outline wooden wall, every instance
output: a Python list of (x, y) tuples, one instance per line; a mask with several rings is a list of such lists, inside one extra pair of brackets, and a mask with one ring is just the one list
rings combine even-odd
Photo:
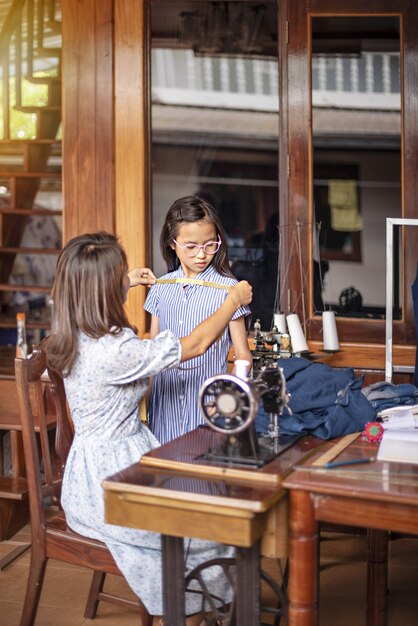
[(113, 0), (62, 0), (63, 46), (63, 169), (64, 241), (80, 233), (101, 230), (114, 231), (115, 220), (114, 209), (115, 185), (114, 158), (114, 129), (113, 44)]
[[(149, 178), (147, 174), (148, 134), (147, 116), (149, 109), (147, 102), (148, 90), (145, 32), (146, 16), (145, 12), (147, 4), (145, 0), (115, 0), (115, 152), (116, 198), (115, 214), (116, 230), (128, 254), (130, 267), (147, 265), (148, 233), (148, 183)], [(129, 317), (139, 327), (141, 335), (145, 330), (146, 316), (143, 306), (146, 288), (138, 287), (130, 293), (128, 304)]]
[[(147, 134), (146, 111), (147, 85), (145, 56), (145, 0), (62, 0), (63, 28), (63, 175), (64, 241), (80, 233), (104, 230), (118, 235), (127, 253), (130, 267), (147, 265), (147, 193), (146, 158)], [(143, 308), (145, 289), (141, 287), (130, 293), (128, 304), (129, 317), (142, 334), (145, 330), (146, 317)]]

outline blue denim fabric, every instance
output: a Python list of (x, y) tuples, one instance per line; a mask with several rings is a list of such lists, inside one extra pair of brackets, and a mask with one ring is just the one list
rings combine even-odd
[(377, 412), (386, 408), (390, 408), (394, 406), (418, 404), (418, 389), (415, 385), (403, 383), (404, 384), (395, 384), (384, 381), (380, 381), (362, 389), (362, 392), (376, 410)]
[[(362, 430), (367, 422), (375, 418), (376, 412), (368, 400), (361, 392), (362, 378), (356, 378), (352, 368), (338, 369), (319, 363), (313, 363), (303, 358), (279, 359), (279, 366), (283, 368), (287, 389), (291, 396), (289, 407), (292, 413), (285, 409), (280, 419), (280, 433), (285, 434), (310, 434), (323, 439), (333, 438)], [(265, 432), (268, 425), (269, 417), (261, 405), (256, 417), (255, 426), (257, 432)]]

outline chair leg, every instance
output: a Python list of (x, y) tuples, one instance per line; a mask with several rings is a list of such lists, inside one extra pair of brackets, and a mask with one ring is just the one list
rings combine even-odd
[(99, 601), (99, 594), (102, 592), (105, 580), (106, 573), (99, 571), (94, 571), (90, 588), (87, 602), (84, 614), (84, 617), (91, 619), (95, 618), (97, 612)]
[(30, 567), (25, 599), (20, 624), (20, 626), (33, 626), (35, 620), (39, 602), (44, 578), (47, 563), (47, 559), (43, 554), (38, 556), (32, 546), (32, 551)]
[(152, 626), (153, 622), (153, 616), (148, 613), (148, 611), (141, 601), (139, 599), (139, 610), (141, 622), (141, 626)]

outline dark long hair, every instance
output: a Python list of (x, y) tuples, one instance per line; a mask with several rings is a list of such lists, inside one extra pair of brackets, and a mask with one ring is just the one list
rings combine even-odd
[(76, 357), (78, 342), (78, 332), (81, 331), (94, 338), (98, 338), (108, 334), (119, 334), (125, 326), (137, 330), (130, 325), (125, 312), (123, 296), (123, 279), (128, 266), (125, 252), (115, 236), (104, 232), (77, 236), (69, 241), (62, 250), (58, 258), (54, 283), (51, 295), (54, 303), (54, 318), (52, 332), (47, 345), (48, 363), (51, 368), (65, 375), (69, 373)]
[(212, 263), (216, 270), (221, 274), (227, 276), (234, 277), (230, 269), (228, 251), (226, 241), (226, 236), (220, 220), (214, 208), (207, 202), (203, 199), (197, 196), (187, 196), (178, 199), (174, 202), (168, 211), (162, 229), (160, 239), (160, 246), (163, 257), (167, 265), (168, 271), (176, 270), (179, 266), (180, 262), (175, 252), (170, 245), (177, 236), (181, 225), (186, 222), (191, 223), (206, 220), (215, 226), (217, 235), (221, 237), (222, 242), (219, 250), (214, 256)]

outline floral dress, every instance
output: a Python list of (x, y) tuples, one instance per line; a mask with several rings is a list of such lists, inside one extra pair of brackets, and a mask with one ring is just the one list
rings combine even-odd
[[(77, 357), (69, 375), (64, 380), (67, 398), (75, 428), (75, 435), (65, 468), (62, 492), (62, 504), (69, 527), (79, 534), (105, 542), (133, 591), (140, 597), (151, 615), (162, 615), (161, 535), (146, 531), (131, 529), (106, 523), (104, 515), (104, 497), (102, 483), (104, 479), (138, 461), (142, 455), (159, 445), (158, 440), (139, 419), (138, 412), (139, 401), (146, 391), (150, 377), (164, 369), (179, 365), (181, 354), (181, 343), (170, 331), (160, 333), (154, 340), (140, 340), (131, 329), (125, 329), (118, 335), (107, 334), (97, 340), (80, 333)], [(187, 551), (186, 570), (190, 571), (199, 564), (212, 558), (234, 556), (233, 548), (206, 541), (191, 539)], [(228, 600), (229, 591), (220, 569), (213, 566), (206, 576), (211, 592)], [(191, 614), (200, 610), (199, 594), (186, 594), (186, 613)]]

